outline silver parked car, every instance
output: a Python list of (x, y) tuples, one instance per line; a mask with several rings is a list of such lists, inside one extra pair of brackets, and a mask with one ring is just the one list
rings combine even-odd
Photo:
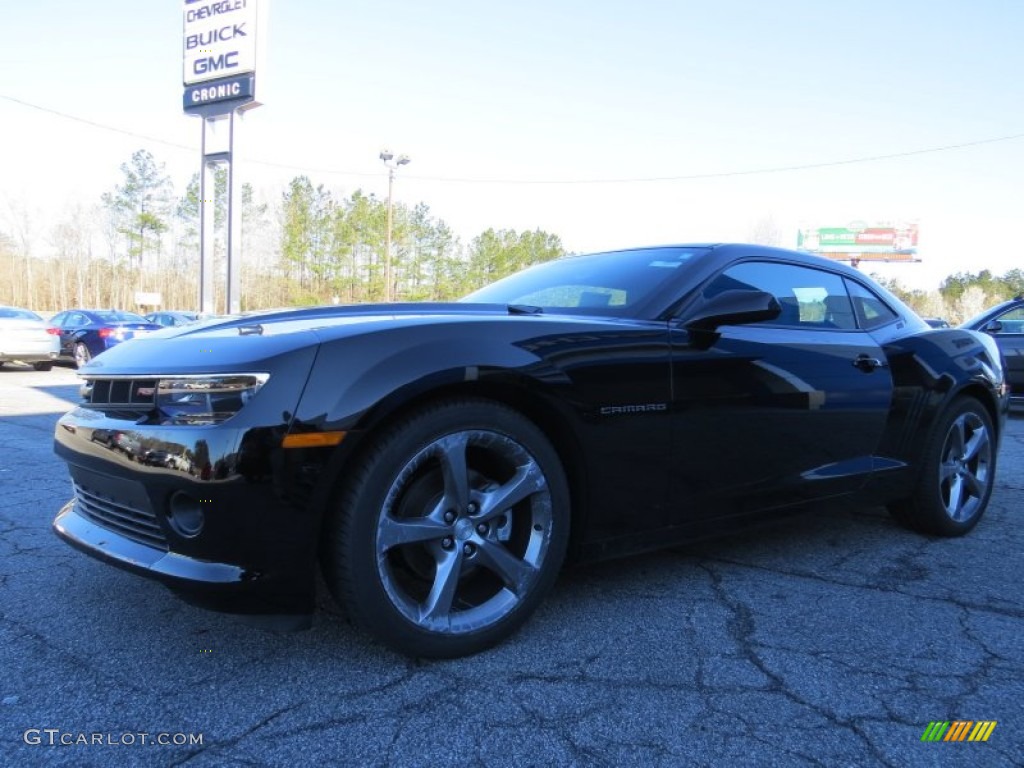
[(154, 312), (146, 315), (145, 316), (148, 321), (165, 327), (187, 325), (197, 322), (200, 318), (200, 313), (189, 311), (175, 311), (167, 310)]
[(37, 314), (29, 310), (7, 306), (0, 306), (0, 366), (7, 362), (18, 361), (32, 364), (35, 369), (42, 371), (50, 370), (60, 351), (60, 343), (59, 334)]

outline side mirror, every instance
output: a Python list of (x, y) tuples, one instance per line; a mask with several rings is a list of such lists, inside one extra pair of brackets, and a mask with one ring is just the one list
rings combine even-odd
[(993, 320), (987, 323), (983, 329), (984, 332), (989, 333), (999, 333), (1003, 332), (1003, 325), (1001, 321), (997, 320)]
[(751, 290), (728, 290), (714, 296), (701, 306), (683, 323), (683, 327), (694, 333), (715, 333), (720, 326), (748, 324), (778, 318), (782, 309), (780, 303), (773, 295), (763, 291)]

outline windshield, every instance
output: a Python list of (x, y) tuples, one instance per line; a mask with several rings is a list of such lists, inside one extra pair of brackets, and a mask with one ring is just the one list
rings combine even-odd
[(708, 248), (674, 248), (668, 247), (611, 252), (582, 256), (572, 256), (540, 264), (495, 282), (464, 297), (461, 301), (529, 306), (555, 312), (614, 315), (629, 315), (631, 309), (650, 298), (688, 262)]

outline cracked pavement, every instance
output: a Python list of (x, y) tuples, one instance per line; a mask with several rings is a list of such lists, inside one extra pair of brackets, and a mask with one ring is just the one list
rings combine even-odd
[[(0, 511), (0, 738), (5, 765), (331, 766), (792, 766), (1018, 766), (1024, 763), (1024, 592), (1019, 588), (1024, 546), (1024, 416), (1010, 416), (999, 459), (997, 486), (985, 519), (966, 539), (934, 540), (901, 529), (881, 509), (831, 503), (766, 529), (650, 555), (568, 570), (534, 618), (512, 640), (485, 654), (457, 661), (421, 662), (394, 655), (353, 630), (326, 597), (311, 630), (291, 633), (254, 629), (233, 618), (187, 606), (159, 585), (92, 560), (57, 540), (49, 523), (71, 494), (67, 472), (50, 448), (54, 423), (78, 390), (73, 370), (39, 372), (8, 365), (0, 371), (0, 490), (6, 503)], [(51, 728), (66, 734), (203, 734), (202, 746), (72, 745), (25, 744), (26, 730)], [(921, 743), (920, 736), (931, 720), (998, 720), (987, 743)]]

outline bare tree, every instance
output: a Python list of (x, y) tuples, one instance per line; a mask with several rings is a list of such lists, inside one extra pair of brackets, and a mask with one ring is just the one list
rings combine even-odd
[(35, 224), (33, 216), (23, 201), (8, 198), (5, 212), (5, 221), (6, 227), (14, 244), (16, 254), (15, 271), (12, 277), (12, 302), (24, 306), (30, 306), (34, 297), (35, 281), (32, 259), (35, 240)]
[(989, 305), (990, 301), (984, 290), (978, 285), (970, 285), (964, 291), (960, 297), (956, 300), (954, 308), (954, 316), (952, 320), (957, 323), (963, 322), (973, 316), (979, 313)]
[[(60, 283), (57, 306), (85, 305), (88, 301), (87, 291), (96, 215), (95, 209), (87, 209), (80, 202), (69, 208), (62, 219), (52, 228), (49, 239), (58, 260)], [(66, 285), (69, 274), (73, 282), (71, 286)]]
[(784, 243), (782, 233), (773, 215), (767, 214), (756, 221), (751, 223), (747, 228), (746, 237), (747, 242), (757, 244), (771, 246), (780, 246)]

